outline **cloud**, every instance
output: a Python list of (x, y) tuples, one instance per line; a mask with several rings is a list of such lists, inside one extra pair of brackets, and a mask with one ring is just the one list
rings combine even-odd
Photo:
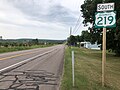
[(56, 2), (53, 2), (53, 0), (44, 0), (44, 2), (41, 0), (29, 0), (29, 3), (27, 2), (28, 0), (22, 1), (24, 0), (12, 0), (14, 1), (10, 3), (13, 3), (14, 6), (20, 10), (25, 14), (29, 16), (29, 19), (35, 20), (43, 22), (54, 22), (52, 23), (56, 22), (54, 23), (58, 22), (56, 23), (62, 23), (66, 25), (69, 25), (74, 24), (72, 23), (76, 21), (76, 16), (78, 16), (73, 13), (75, 12), (73, 12), (69, 9), (65, 7), (64, 7)]
[(58, 22), (65, 24), (70, 26), (73, 22), (75, 22), (77, 18), (76, 17), (73, 12), (72, 12), (68, 9), (60, 5), (55, 5), (51, 7), (50, 8), (48, 14), (46, 17), (48, 17), (48, 19), (49, 21)]
[(63, 5), (63, 0), (42, 0), (0, 0), (0, 31), (1, 35), (3, 35), (7, 38), (15, 38), (24, 37), (42, 38), (59, 39), (66, 39), (66, 38), (68, 35), (69, 31), (69, 27), (74, 25), (77, 20), (79, 12), (80, 11), (75, 11), (74, 9), (70, 9), (67, 5), (66, 7), (64, 3)]

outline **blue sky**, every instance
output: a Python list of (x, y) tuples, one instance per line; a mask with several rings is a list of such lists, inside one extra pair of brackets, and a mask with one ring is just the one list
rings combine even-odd
[[(80, 5), (83, 4), (84, 0), (0, 0), (0, 36), (3, 36), (4, 39), (11, 39), (26, 38), (30, 38), (49, 39), (55, 39), (60, 40), (65, 39), (68, 37), (69, 33), (69, 28), (72, 27), (74, 28), (75, 25), (80, 14), (81, 14), (80, 9)], [(80, 34), (81, 31), (87, 29), (86, 27), (83, 27), (83, 25), (80, 25), (80, 29), (75, 33), (74, 33), (75, 35)], [(81, 16), (79, 22), (81, 23), (83, 19)]]

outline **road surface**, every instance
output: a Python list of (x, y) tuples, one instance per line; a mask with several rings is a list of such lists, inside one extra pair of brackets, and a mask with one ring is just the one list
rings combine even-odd
[(11, 52), (2, 54), (0, 54), (0, 90), (59, 90), (60, 78), (62, 73), (64, 60), (64, 45), (56, 45), (58, 46), (54, 46), (45, 48), (40, 48), (36, 49), (19, 51), (15, 52)]

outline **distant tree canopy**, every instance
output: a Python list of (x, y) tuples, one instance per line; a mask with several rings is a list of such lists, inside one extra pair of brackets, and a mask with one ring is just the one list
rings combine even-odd
[[(83, 23), (86, 27), (88, 24), (88, 23), (92, 24), (92, 27), (89, 27), (90, 35), (90, 41), (93, 43), (97, 41), (98, 43), (102, 43), (101, 40), (102, 42), (101, 36), (102, 38), (102, 29), (98, 29), (94, 28), (95, 20), (95, 12), (97, 12), (97, 5), (98, 3), (102, 3), (103, 0), (86, 0), (83, 2), (85, 3), (81, 5), (81, 10), (82, 8), (81, 12), (83, 13), (83, 17), (84, 19)], [(105, 0), (105, 4), (106, 3), (114, 2), (115, 4), (115, 11), (117, 12), (116, 14), (117, 24), (116, 28), (107, 29), (107, 49), (111, 49), (117, 54), (115, 55), (119, 55), (120, 57), (120, 1), (118, 0)]]
[(77, 43), (87, 41), (89, 41), (90, 43), (91, 39), (91, 34), (86, 30), (87, 31), (82, 31), (82, 33), (80, 37), (79, 35), (75, 36), (71, 35), (68, 39), (68, 45), (77, 46)]
[(36, 37), (36, 39), (33, 39), (31, 43), (35, 44), (36, 45), (40, 44), (39, 43), (39, 41)]
[(26, 46), (24, 47), (28, 46), (29, 48), (29, 46), (40, 45), (49, 45), (58, 44), (62, 44), (67, 40), (46, 40), (42, 39), (44, 40), (40, 39), (9, 39), (5, 40), (4, 39), (0, 40), (0, 48), (5, 47), (14, 47), (19, 46), (17, 47), (22, 47)]

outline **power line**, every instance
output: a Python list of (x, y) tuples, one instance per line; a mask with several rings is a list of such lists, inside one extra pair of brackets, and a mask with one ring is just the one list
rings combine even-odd
[(77, 27), (77, 26), (79, 23), (80, 18), (81, 14), (80, 14), (75, 26), (73, 29), (73, 31), (74, 29), (73, 34), (74, 32)]
[(81, 26), (83, 24), (81, 23), (83, 22), (81, 22), (78, 27), (74, 33), (75, 35)]
[(80, 14), (76, 24), (73, 30), (73, 34), (77, 32), (82, 23), (80, 23), (80, 20), (81, 14)]

